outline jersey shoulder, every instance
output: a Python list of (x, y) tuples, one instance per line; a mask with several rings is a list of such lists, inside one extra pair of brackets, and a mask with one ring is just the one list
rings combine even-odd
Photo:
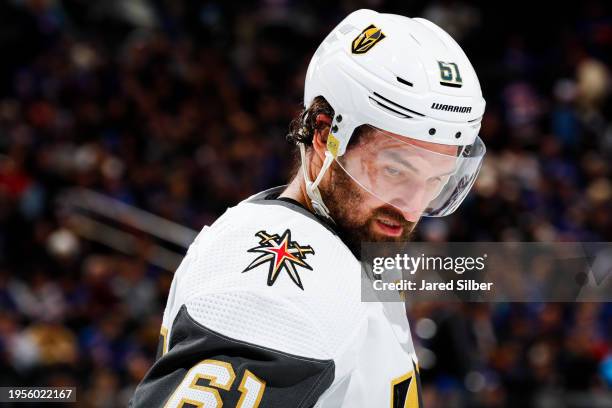
[(196, 260), (196, 266), (188, 271), (192, 286), (203, 279), (208, 290), (228, 287), (259, 290), (272, 287), (275, 293), (285, 292), (294, 293), (296, 289), (305, 293), (326, 293), (325, 286), (331, 289), (339, 281), (354, 275), (360, 267), (359, 262), (333, 230), (307, 211), (298, 205), (278, 200), (269, 200), (261, 202), (242, 202), (238, 206), (231, 208), (210, 227), (202, 230), (189, 250)]
[(183, 304), (194, 320), (208, 328), (229, 337), (286, 352), (314, 358), (332, 358), (365, 313), (360, 297), (360, 263), (332, 230), (298, 205), (277, 200), (256, 201), (248, 200), (230, 209), (209, 228), (205, 228), (196, 238), (175, 277), (173, 313), (167, 319), (174, 318)]

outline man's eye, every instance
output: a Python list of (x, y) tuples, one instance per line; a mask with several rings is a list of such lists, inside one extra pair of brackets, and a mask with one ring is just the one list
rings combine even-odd
[(401, 173), (401, 171), (393, 167), (387, 166), (386, 165), (384, 169), (386, 174), (390, 176), (399, 176)]

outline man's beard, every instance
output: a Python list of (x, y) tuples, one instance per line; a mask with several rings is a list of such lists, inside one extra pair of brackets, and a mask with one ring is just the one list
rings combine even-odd
[[(358, 185), (335, 161), (330, 168), (332, 183), (329, 188), (321, 189), (322, 198), (336, 224), (335, 229), (343, 241), (358, 259), (361, 259), (362, 242), (403, 242), (410, 241), (416, 222), (407, 221), (398, 210), (388, 204), (374, 209), (369, 214), (362, 216), (357, 210), (366, 197), (370, 194)], [(395, 237), (384, 235), (373, 231), (375, 220), (381, 216), (391, 219), (402, 227), (402, 235)]]

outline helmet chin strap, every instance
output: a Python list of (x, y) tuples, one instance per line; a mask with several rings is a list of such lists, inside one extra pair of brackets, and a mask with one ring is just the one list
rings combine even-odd
[(333, 161), (334, 157), (327, 149), (325, 152), (325, 159), (319, 172), (314, 182), (310, 180), (308, 163), (306, 157), (305, 147), (303, 143), (300, 143), (299, 146), (301, 158), (303, 176), (305, 181), (306, 192), (313, 208), (316, 214), (328, 219), (333, 222), (328, 209), (325, 205), (321, 196), (318, 186), (327, 170), (328, 170)]

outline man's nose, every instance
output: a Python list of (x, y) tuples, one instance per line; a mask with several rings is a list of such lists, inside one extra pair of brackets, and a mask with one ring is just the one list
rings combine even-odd
[(425, 190), (424, 186), (416, 186), (409, 191), (405, 191), (403, 195), (395, 197), (388, 202), (399, 210), (407, 221), (414, 222), (418, 221), (428, 203), (425, 200)]

